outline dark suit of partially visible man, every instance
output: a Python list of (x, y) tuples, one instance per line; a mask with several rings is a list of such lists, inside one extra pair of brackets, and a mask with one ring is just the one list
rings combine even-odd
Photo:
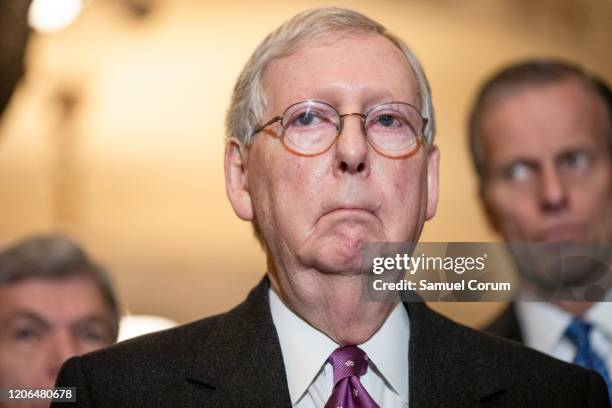
[(424, 303), (370, 302), (364, 297), (361, 258), (365, 243), (417, 241), (424, 223), (435, 214), (438, 191), (438, 150), (434, 144), (434, 120), (429, 87), (419, 62), (405, 44), (376, 22), (356, 12), (332, 7), (303, 12), (276, 29), (259, 45), (242, 72), (235, 87), (227, 119), (228, 135), (225, 153), (226, 190), (234, 210), (240, 218), (252, 222), (267, 256), (268, 274), (243, 303), (230, 312), (158, 334), (147, 336), (66, 363), (57, 385), (77, 385), (77, 406), (86, 407), (347, 407), (464, 407), (468, 406), (609, 407), (604, 384), (594, 372), (568, 365), (517, 345), (465, 328), (429, 310)]
[[(550, 60), (534, 60), (515, 64), (497, 73), (483, 85), (475, 102), (470, 121), (470, 142), (472, 154), (480, 182), (480, 197), (492, 224), (508, 242), (562, 243), (558, 247), (579, 248), (585, 243), (599, 249), (598, 243), (608, 243), (612, 237), (612, 100), (610, 88), (601, 80), (566, 62)], [(553, 282), (553, 275), (559, 277), (559, 267), (546, 271), (516, 257), (518, 270), (529, 286), (524, 289), (545, 302), (519, 302), (510, 305), (484, 330), (518, 341), (547, 354), (597, 370), (606, 379), (612, 399), (612, 383), (609, 376), (612, 365), (612, 284), (610, 245), (604, 244), (601, 267), (593, 267), (591, 262), (575, 263), (565, 271), (567, 278)], [(596, 284), (606, 302), (568, 301), (562, 296), (551, 298), (545, 294), (551, 283), (558, 283), (554, 290), (566, 290)], [(543, 258), (546, 248), (535, 244), (537, 255)]]

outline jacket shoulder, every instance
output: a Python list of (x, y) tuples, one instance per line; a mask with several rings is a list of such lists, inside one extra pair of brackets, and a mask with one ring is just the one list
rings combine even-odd
[(478, 330), (462, 325), (447, 318), (439, 316), (447, 321), (448, 328), (446, 332), (451, 333), (462, 353), (469, 356), (484, 365), (502, 367), (507, 371), (520, 371), (523, 377), (529, 377), (530, 373), (534, 375), (544, 375), (548, 378), (582, 376), (587, 375), (587, 370), (578, 366), (564, 362), (517, 342), (491, 333)]
[(503, 394), (492, 394), (494, 398), (511, 399), (516, 406), (581, 406), (585, 404), (592, 407), (610, 407), (607, 395), (607, 390), (602, 378), (595, 372), (557, 359), (513, 341), (467, 327), (455, 322), (432, 311), (436, 316), (430, 320), (450, 341), (440, 340), (447, 344), (438, 348), (447, 350), (447, 357), (454, 360), (451, 370), (455, 370), (454, 375), (460, 375), (481, 379), (491, 390), (504, 389)]
[(225, 314), (220, 314), (170, 329), (141, 336), (121, 342), (107, 348), (69, 359), (64, 365), (57, 384), (59, 386), (73, 386), (72, 382), (87, 383), (91, 389), (101, 389), (114, 390), (120, 393), (123, 388), (128, 393), (139, 390), (145, 390), (165, 384), (171, 378), (183, 374), (186, 365), (203, 345), (210, 334), (216, 327)]

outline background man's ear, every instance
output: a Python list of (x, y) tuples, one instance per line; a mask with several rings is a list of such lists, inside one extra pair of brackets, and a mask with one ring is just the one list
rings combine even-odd
[(233, 208), (237, 216), (246, 221), (253, 221), (254, 215), (251, 197), (248, 185), (247, 169), (248, 157), (248, 149), (237, 139), (232, 137), (228, 139), (225, 146), (224, 165), (226, 193)]
[(435, 215), (437, 208), (439, 193), (439, 157), (440, 153), (438, 147), (432, 144), (428, 153), (427, 172), (427, 195), (426, 220), (430, 219)]

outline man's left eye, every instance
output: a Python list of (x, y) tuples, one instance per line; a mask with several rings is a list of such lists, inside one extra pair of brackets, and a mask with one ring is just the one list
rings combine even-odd
[(565, 163), (574, 169), (585, 169), (589, 164), (589, 157), (585, 152), (577, 151), (576, 152), (572, 152), (566, 155), (565, 159)]
[(80, 341), (89, 342), (102, 342), (106, 340), (106, 336), (102, 332), (101, 330), (91, 329), (83, 329), (78, 331), (77, 331), (76, 335)]
[(399, 125), (399, 121), (392, 115), (388, 114), (384, 114), (379, 116), (378, 115), (377, 122), (378, 123), (384, 127), (398, 127)]

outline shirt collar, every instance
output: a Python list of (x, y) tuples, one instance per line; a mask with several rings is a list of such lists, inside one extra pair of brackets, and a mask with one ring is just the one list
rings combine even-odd
[[(517, 303), (517, 312), (519, 316), (519, 320), (525, 339), (525, 344), (530, 347), (547, 354), (551, 353), (558, 343), (572, 319), (572, 316), (553, 304), (546, 302), (538, 302), (526, 301)], [(546, 325), (541, 323), (546, 321)]]
[(285, 305), (274, 291), (270, 287), (269, 291), (270, 307), (273, 320), (279, 339), (285, 367), (290, 397), (292, 405), (300, 399), (321, 370), (325, 362), (338, 345), (323, 333), (311, 326), (292, 311)]
[[(339, 345), (323, 333), (310, 325), (287, 307), (270, 287), (269, 293), (270, 307), (272, 317), (279, 339), (285, 367), (291, 403), (294, 404), (302, 397), (321, 370), (331, 354)], [(378, 331), (367, 341), (358, 347), (363, 349), (373, 367), (392, 388), (397, 392), (404, 402), (408, 403), (408, 359), (410, 324), (408, 314), (403, 304), (399, 303), (394, 309)]]
[(368, 356), (368, 360), (376, 367), (374, 367), (398, 394), (404, 403), (408, 404), (408, 367), (410, 324), (408, 312), (403, 304), (399, 303), (393, 310), (382, 326), (370, 339), (360, 346)]
[[(566, 329), (574, 317), (570, 313), (551, 303), (550, 302), (517, 302), (517, 310), (525, 338), (525, 343), (529, 346), (545, 353), (550, 353), (558, 343), (563, 336)], [(612, 319), (609, 318), (612, 314), (612, 302), (608, 301), (595, 303), (585, 314), (584, 320), (592, 324), (595, 329), (599, 331), (608, 339), (612, 339)], [(611, 291), (607, 295), (606, 299), (610, 299)], [(541, 322), (546, 322), (545, 326)]]
[[(593, 325), (593, 327), (600, 331), (607, 339), (612, 342), (612, 301), (599, 302), (592, 306), (585, 314), (585, 320)], [(612, 291), (610, 291), (606, 299), (610, 299), (610, 295)]]

